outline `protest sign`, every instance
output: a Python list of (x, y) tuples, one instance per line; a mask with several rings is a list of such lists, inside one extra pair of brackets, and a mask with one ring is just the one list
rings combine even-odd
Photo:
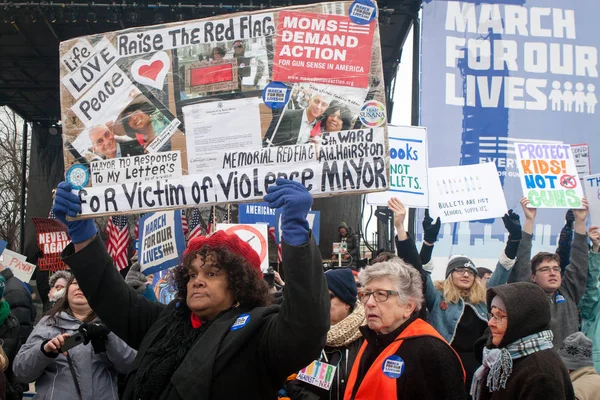
[(532, 207), (537, 208), (582, 208), (582, 203), (583, 191), (578, 176), (570, 145), (566, 144), (515, 143), (515, 148), (517, 164), (520, 173), (523, 195), (529, 199)]
[(578, 175), (581, 180), (583, 177), (591, 174), (591, 170), (589, 148), (589, 144), (572, 144), (571, 148)]
[(270, 208), (266, 202), (261, 202), (257, 203), (252, 203), (240, 204), (238, 208), (238, 221), (242, 224), (248, 224), (265, 223), (271, 226), (275, 227), (276, 223), (276, 209)]
[(590, 218), (591, 218), (591, 226), (600, 226), (600, 174), (595, 174), (593, 175), (589, 175), (582, 178), (585, 194), (588, 202)]
[(431, 216), (435, 219), (439, 216), (443, 223), (480, 220), (501, 217), (508, 211), (495, 163), (485, 163), (483, 164), (433, 168), (429, 168), (429, 208)]
[(315, 360), (308, 366), (299, 371), (297, 375), (297, 379), (325, 390), (329, 390), (335, 377), (336, 366), (320, 361)]
[(259, 257), (261, 262), (261, 269), (263, 273), (267, 271), (269, 266), (268, 249), (268, 224), (226, 224), (220, 223), (215, 226), (217, 231), (221, 230), (226, 232), (228, 234), (234, 234), (247, 243), (255, 250)]
[(183, 233), (181, 214), (180, 210), (170, 211), (147, 214), (140, 218), (139, 225), (138, 261), (140, 265), (140, 271), (147, 275), (178, 265), (185, 249), (185, 239)]
[[(389, 165), (385, 99), (378, 20), (375, 6), (344, 1), (268, 10), (259, 10), (90, 35), (62, 42), (60, 46), (61, 100), (66, 171), (75, 163), (83, 164), (90, 173), (89, 183), (80, 194), (84, 203), (82, 217), (92, 217), (261, 200), (266, 185), (274, 184), (274, 177), (287, 177), (304, 183), (315, 197), (327, 197), (337, 194), (359, 194), (386, 190)], [(166, 155), (179, 152), (178, 160), (155, 160), (141, 168), (135, 164), (147, 161), (146, 156)]]
[(69, 267), (61, 260), (61, 253), (70, 242), (70, 239), (67, 232), (67, 227), (59, 221), (55, 219), (37, 218), (31, 218), (36, 230), (38, 246), (42, 254), (38, 259), (37, 266), (42, 270), (48, 270), (50, 271), (65, 270)]
[(387, 192), (367, 193), (367, 202), (372, 205), (386, 205), (388, 200), (393, 197), (399, 197), (405, 206), (419, 208), (426, 208), (429, 204), (427, 173), (428, 164), (427, 137), (427, 132), (425, 128), (417, 127), (388, 126), (388, 133), (390, 153), (390, 169), (389, 188)]
[[(315, 241), (318, 245), (320, 241), (320, 211), (309, 211), (306, 218), (309, 224), (312, 234), (315, 239)], [(275, 227), (275, 235), (277, 244), (280, 244), (282, 239), (281, 236), (281, 210), (277, 208), (275, 216), (275, 222), (273, 226)]]
[(9, 250), (5, 250), (2, 254), (2, 263), (5, 268), (9, 268), (17, 278), (23, 282), (29, 282), (35, 270), (36, 266), (30, 263), (26, 262), (26, 256), (19, 254)]

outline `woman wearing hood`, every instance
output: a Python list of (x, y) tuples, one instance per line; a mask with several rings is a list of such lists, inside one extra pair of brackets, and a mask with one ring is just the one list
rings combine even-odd
[(529, 283), (515, 283), (488, 289), (486, 297), (489, 319), (490, 335), (483, 352), (483, 365), (475, 372), (471, 389), (471, 394), (474, 400), (522, 400), (527, 399), (570, 400), (575, 398), (569, 375), (552, 343), (553, 335), (549, 325), (551, 317), (548, 299), (543, 290), (536, 285)]

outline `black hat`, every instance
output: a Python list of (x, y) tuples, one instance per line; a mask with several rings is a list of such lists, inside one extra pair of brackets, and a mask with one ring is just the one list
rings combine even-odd
[(328, 287), (331, 292), (343, 302), (351, 306), (354, 306), (357, 300), (357, 288), (352, 271), (348, 268), (339, 268), (327, 271), (325, 275)]
[(453, 270), (457, 268), (470, 268), (476, 276), (478, 272), (477, 269), (471, 259), (465, 256), (455, 256), (449, 260), (446, 271), (445, 278), (447, 279)]

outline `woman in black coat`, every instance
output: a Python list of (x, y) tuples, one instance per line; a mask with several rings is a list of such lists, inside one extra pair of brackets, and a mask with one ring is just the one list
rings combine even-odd
[(269, 187), (265, 199), (271, 208), (282, 208), (283, 257), (286, 285), (282, 306), (268, 305), (268, 288), (262, 278), (259, 256), (247, 243), (236, 236), (218, 232), (211, 236), (195, 238), (189, 242), (182, 265), (173, 276), (179, 297), (167, 306), (149, 301), (129, 288), (115, 268), (101, 241), (91, 220), (66, 221), (65, 214), (74, 216), (81, 210), (79, 197), (71, 193), (72, 187), (66, 183), (59, 184), (53, 209), (58, 218), (66, 222), (72, 242), (63, 253), (63, 259), (71, 268), (92, 308), (108, 327), (139, 353), (128, 376), (123, 399), (275, 399), (287, 376), (307, 365), (319, 356), (329, 327), (329, 298), (319, 251), (310, 232), (306, 216), (312, 204), (312, 197), (300, 183), (277, 178), (277, 186)]
[(475, 372), (471, 392), (474, 400), (490, 399), (495, 400), (571, 400), (575, 398), (569, 375), (552, 344), (553, 334), (549, 327), (551, 317), (549, 300), (543, 290), (534, 284), (521, 282), (489, 288), (487, 292), (487, 300), (490, 334), (483, 355), (483, 365)]

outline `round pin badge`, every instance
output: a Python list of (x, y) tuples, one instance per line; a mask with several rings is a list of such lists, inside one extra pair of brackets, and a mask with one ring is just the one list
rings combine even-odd
[(372, 128), (382, 126), (386, 121), (386, 109), (384, 105), (380, 102), (375, 100), (370, 100), (363, 104), (359, 113), (359, 118), (361, 122), (364, 126)]
[(400, 357), (396, 355), (393, 355), (388, 357), (383, 361), (382, 368), (384, 375), (390, 378), (396, 379), (400, 377), (403, 373), (405, 366), (404, 360)]
[(566, 301), (565, 297), (559, 294), (558, 293), (555, 297), (555, 303), (561, 303)]
[(262, 96), (264, 104), (268, 107), (272, 109), (282, 109), (288, 102), (290, 98), (291, 90), (284, 83), (280, 82), (271, 82), (264, 88)]
[(349, 15), (350, 19), (353, 23), (358, 24), (365, 25), (371, 23), (376, 16), (376, 12), (377, 8), (374, 2), (370, 0), (355, 0), (351, 5), (349, 9)]
[(66, 181), (72, 185), (73, 189), (79, 190), (83, 188), (88, 185), (90, 175), (88, 169), (84, 166), (80, 164), (76, 164), (71, 166), (67, 172), (66, 177)]

